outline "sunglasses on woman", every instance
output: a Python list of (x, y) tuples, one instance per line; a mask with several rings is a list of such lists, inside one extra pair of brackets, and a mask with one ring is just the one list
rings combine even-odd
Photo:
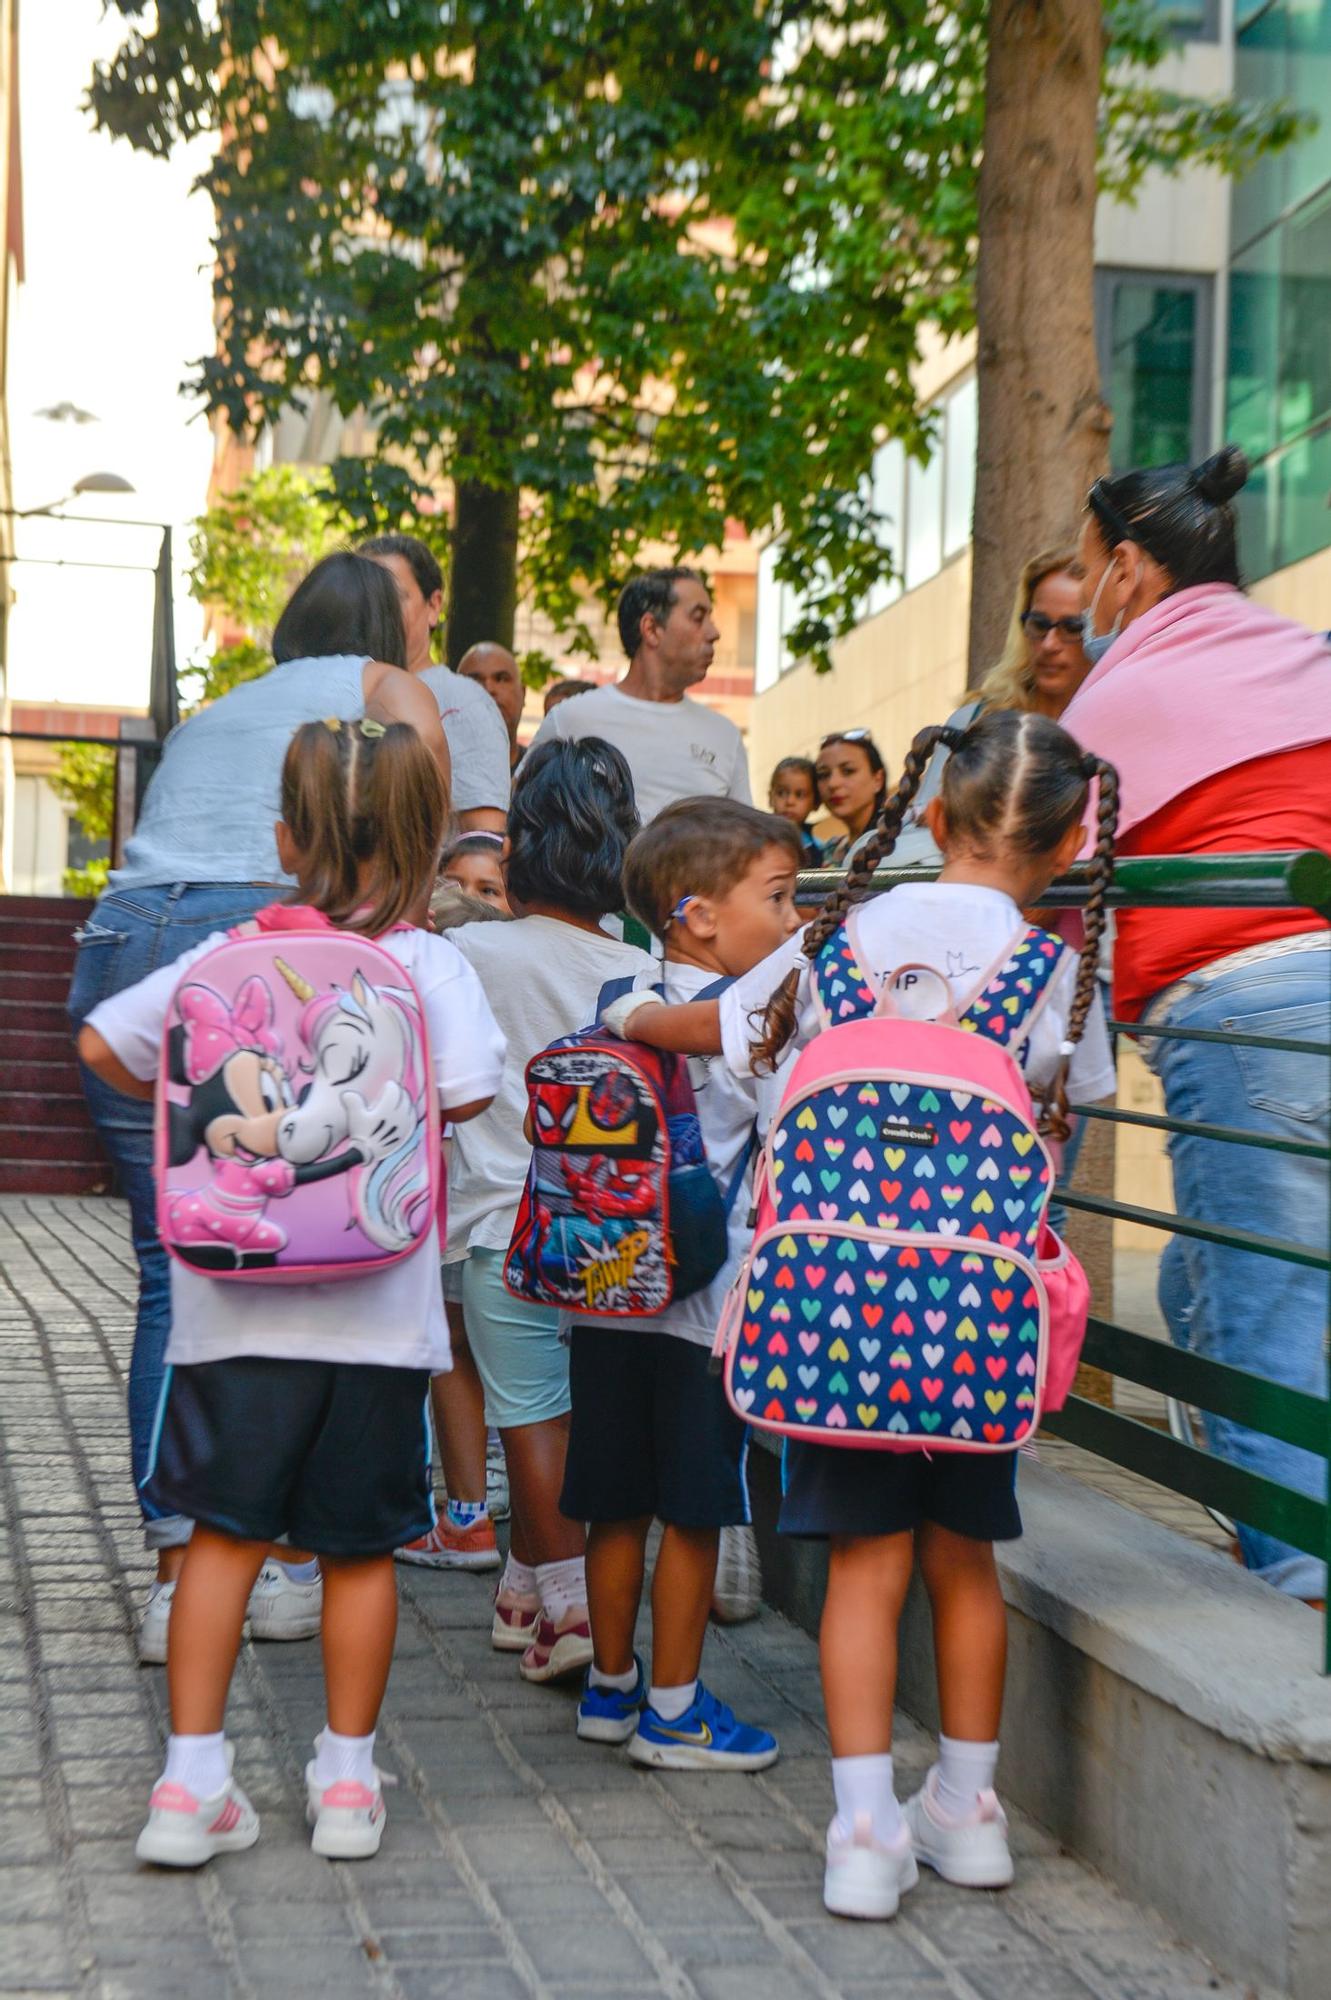
[(1021, 615), (1020, 623), (1028, 635), (1038, 643), (1053, 630), (1070, 641), (1081, 641), (1084, 633), (1083, 618), (1079, 615), (1052, 619), (1042, 612), (1030, 610)]

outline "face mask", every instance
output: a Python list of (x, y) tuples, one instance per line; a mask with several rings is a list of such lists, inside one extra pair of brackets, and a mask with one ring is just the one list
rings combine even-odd
[(1104, 657), (1119, 635), (1122, 628), (1124, 612), (1120, 610), (1109, 632), (1097, 636), (1094, 627), (1095, 615), (1101, 595), (1113, 565), (1112, 561), (1107, 565), (1096, 588), (1090, 607), (1083, 615), (1083, 651), (1093, 667)]

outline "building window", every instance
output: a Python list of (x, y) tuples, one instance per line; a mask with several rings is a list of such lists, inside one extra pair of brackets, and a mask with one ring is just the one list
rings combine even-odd
[(976, 457), (978, 437), (978, 382), (973, 374), (948, 397), (944, 411), (944, 480), (942, 554), (945, 561), (962, 552), (971, 541), (976, 470)]
[(1215, 41), (1219, 39), (1220, 16), (1220, 0), (1150, 0), (1152, 11), (1161, 17), (1163, 23), (1178, 40), (1195, 41)]
[(1316, 552), (1331, 543), (1331, 337), (1331, 191), (1329, 187), (1282, 220), (1235, 259), (1230, 274), (1229, 357), (1227, 388), (1227, 431), (1255, 463), (1253, 475), (1238, 502), (1244, 573), (1256, 578)]
[(1196, 461), (1208, 452), (1211, 366), (1212, 280), (1208, 277), (1103, 268), (1096, 271), (1096, 327), (1102, 392), (1112, 411), (1111, 467), (1115, 473), (1134, 467)]

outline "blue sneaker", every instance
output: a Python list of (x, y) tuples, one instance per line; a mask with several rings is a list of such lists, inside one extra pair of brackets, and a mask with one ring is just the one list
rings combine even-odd
[(629, 1691), (597, 1687), (591, 1684), (589, 1669), (577, 1712), (576, 1733), (580, 1740), (621, 1745), (634, 1735), (645, 1700), (645, 1683), (642, 1660), (634, 1655), (637, 1677), (635, 1686)]
[(695, 1701), (681, 1717), (669, 1723), (647, 1705), (643, 1705), (628, 1751), (630, 1759), (646, 1766), (668, 1769), (721, 1769), (746, 1772), (763, 1770), (775, 1762), (780, 1749), (772, 1733), (738, 1721), (734, 1714), (699, 1682)]

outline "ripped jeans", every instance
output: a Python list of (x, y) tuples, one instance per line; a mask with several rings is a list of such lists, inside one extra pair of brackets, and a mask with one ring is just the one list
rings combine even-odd
[[(1159, 1273), (1159, 1300), (1174, 1344), (1320, 1397), (1327, 1395), (1328, 1274), (1319, 1270), (1177, 1235), (1166, 1246)], [(1331, 1064), (1324, 1056), (1143, 1037), (1142, 1048), (1163, 1086), (1167, 1111), (1173, 1117), (1327, 1145), (1331, 1124)], [(1331, 1198), (1326, 1160), (1176, 1134), (1169, 1141), (1177, 1212), (1195, 1219), (1326, 1249)], [(1320, 949), (1249, 963), (1183, 989), (1151, 1024), (1325, 1043), (1331, 1040), (1331, 951)], [(1327, 1464), (1313, 1454), (1209, 1413), (1203, 1417), (1207, 1443), (1217, 1455), (1320, 1500), (1326, 1496)], [(1245, 1565), (1286, 1593), (1309, 1599), (1326, 1595), (1324, 1562), (1252, 1527), (1237, 1525)]]
[[(133, 1246), (139, 1269), (139, 1294), (128, 1390), (132, 1474), (150, 1550), (179, 1546), (188, 1540), (192, 1524), (181, 1516), (162, 1514), (143, 1495), (167, 1379), (165, 1356), (171, 1325), (170, 1277), (167, 1255), (158, 1238), (153, 1160), (153, 1105), (114, 1090), (80, 1064), (81, 1081), (93, 1120), (129, 1204)], [(245, 920), (283, 892), (269, 885), (176, 883), (109, 891), (100, 898), (81, 931), (67, 1010), (75, 1036), (95, 1006), (170, 963), (214, 933)]]

